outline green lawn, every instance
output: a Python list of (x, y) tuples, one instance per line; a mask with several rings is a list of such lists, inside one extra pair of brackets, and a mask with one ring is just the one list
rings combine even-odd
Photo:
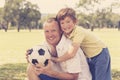
[(120, 30), (119, 32), (116, 28), (116, 31), (115, 29), (111, 29), (107, 30), (109, 29), (105, 29), (103, 30), (95, 30), (94, 33), (98, 35), (106, 44), (108, 47), (110, 52), (111, 58), (112, 62), (111, 60), (112, 64), (112, 69), (115, 69), (120, 70), (120, 62), (119, 64), (120, 58)]
[(26, 62), (25, 57), (25, 53), (27, 49), (32, 47), (32, 46), (40, 44), (44, 40), (43, 31), (38, 30), (30, 32), (27, 30), (26, 31), (24, 30), (20, 32), (15, 31), (17, 30), (12, 31), (14, 30), (10, 31), (8, 29), (8, 32), (0, 31), (0, 64), (13, 63), (24, 63)]
[[(0, 30), (0, 80), (25, 80), (26, 74), (25, 72), (26, 70), (27, 63), (25, 57), (25, 53), (27, 49), (33, 47), (31, 46), (37, 45), (43, 42), (44, 40), (44, 35), (42, 30), (33, 30), (30, 32), (27, 30), (22, 30), (19, 32), (16, 31), (18, 30), (8, 30), (8, 32), (4, 32), (3, 30)], [(120, 77), (120, 63), (119, 65), (120, 57), (120, 39), (120, 31), (119, 31), (116, 29), (100, 29), (102, 30), (97, 29), (92, 33), (95, 33), (97, 35), (107, 44), (110, 51), (111, 58), (112, 62), (112, 71), (114, 80), (118, 80)]]
[(25, 57), (25, 53), (27, 49), (33, 47), (31, 46), (37, 45), (44, 41), (43, 31), (38, 30), (34, 30), (31, 32), (30, 32), (27, 30), (22, 30), (22, 31), (18, 33), (16, 30), (12, 30), (7, 32), (4, 32), (2, 29), (0, 32), (0, 80), (25, 80), (26, 74), (27, 61), (26, 61)]

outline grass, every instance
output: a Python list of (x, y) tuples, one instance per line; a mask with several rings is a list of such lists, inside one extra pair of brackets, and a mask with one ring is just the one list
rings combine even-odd
[(39, 31), (35, 31), (29, 32), (30, 31), (25, 31), (17, 32), (16, 30), (12, 31), (14, 30), (6, 32), (0, 31), (0, 50), (1, 48), (0, 53), (0, 64), (9, 63), (21, 63), (26, 62), (25, 57), (25, 53), (27, 49), (32, 47), (32, 46), (40, 44), (44, 40), (43, 31), (37, 30)]
[[(31, 46), (37, 45), (43, 42), (44, 40), (44, 35), (42, 30), (32, 30), (32, 32), (30, 32), (27, 30), (22, 30), (19, 32), (16, 31), (18, 30), (8, 30), (8, 32), (4, 32), (3, 30), (0, 30), (0, 80), (25, 80), (26, 78), (26, 72), (27, 62), (25, 58), (25, 53), (27, 49), (33, 47)], [(120, 57), (120, 41), (120, 31), (118, 31), (115, 29), (103, 29), (99, 30), (97, 29), (92, 33), (95, 33), (97, 35), (107, 44), (110, 51), (112, 66), (112, 68), (113, 80), (119, 80), (120, 78), (120, 63), (119, 65)]]
[(98, 35), (106, 44), (108, 47), (110, 52), (112, 65), (112, 69), (120, 70), (120, 63), (119, 65), (120, 57), (120, 53), (119, 55), (120, 51), (120, 31), (119, 31), (115, 29), (105, 29), (101, 30), (97, 30), (93, 32)]
[(5, 64), (1, 66), (0, 67), (0, 74), (1, 72), (0, 76), (0, 80), (25, 80), (26, 75), (25, 71), (26, 73), (26, 68), (27, 64), (23, 63), (17, 63), (15, 64)]

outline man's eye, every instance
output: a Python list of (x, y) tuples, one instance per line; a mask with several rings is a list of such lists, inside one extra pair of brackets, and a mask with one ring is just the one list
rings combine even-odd
[(50, 31), (45, 31), (45, 33), (48, 33)]
[(52, 32), (55, 32), (57, 30), (52, 30)]
[(67, 21), (67, 23), (70, 23), (70, 21)]

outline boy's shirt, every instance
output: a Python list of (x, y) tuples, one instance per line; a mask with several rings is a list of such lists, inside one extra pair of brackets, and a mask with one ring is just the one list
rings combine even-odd
[(91, 34), (93, 33), (86, 30), (79, 26), (75, 26), (74, 30), (73, 31), (70, 35), (70, 36), (67, 37), (71, 40), (72, 40), (73, 43), (77, 43), (81, 45), (80, 46), (83, 51), (88, 58), (93, 57), (99, 54), (102, 50), (102, 49), (106, 47), (106, 46), (98, 37), (93, 34)]
[[(87, 63), (86, 58), (84, 54), (81, 49), (79, 49), (76, 54), (75, 57), (68, 60), (60, 63), (60, 65), (62, 69), (64, 72), (73, 73), (79, 73), (79, 77), (78, 80), (92, 80), (90, 70), (89, 72), (89, 67)], [(56, 47), (58, 55), (58, 57), (62, 56), (63, 55), (70, 49), (71, 49), (72, 45), (72, 42), (63, 35), (59, 43)]]

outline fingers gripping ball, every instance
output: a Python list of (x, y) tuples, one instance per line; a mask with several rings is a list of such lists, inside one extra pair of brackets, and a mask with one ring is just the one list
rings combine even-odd
[(50, 59), (50, 55), (49, 51), (47, 47), (43, 45), (37, 45), (39, 46), (35, 46), (28, 51), (28, 55), (29, 53), (28, 58), (29, 62), (34, 65), (39, 64), (43, 66), (46, 66), (48, 63), (48, 59)]

